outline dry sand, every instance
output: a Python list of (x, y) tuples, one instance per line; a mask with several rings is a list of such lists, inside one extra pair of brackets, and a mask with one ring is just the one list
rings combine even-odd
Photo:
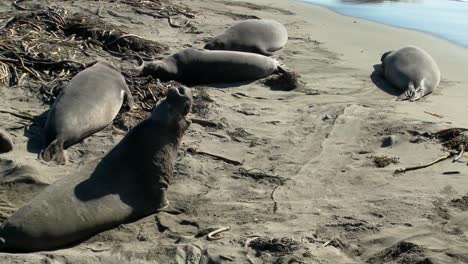
[[(424, 33), (400, 29), (340, 15), (323, 8), (290, 1), (257, 0), (249, 2), (192, 0), (184, 3), (199, 13), (193, 21), (201, 34), (187, 34), (184, 29), (169, 28), (166, 20), (137, 15), (114, 3), (113, 10), (145, 24), (131, 23), (127, 18), (117, 18), (104, 12), (105, 20), (119, 26), (127, 26), (128, 32), (168, 44), (172, 53), (189, 45), (202, 46), (205, 39), (216, 34), (234, 22), (252, 16), (275, 19), (285, 24), (290, 34), (289, 44), (274, 57), (301, 74), (305, 87), (294, 91), (277, 91), (257, 82), (235, 85), (231, 88), (199, 86), (193, 89), (206, 91), (213, 100), (205, 118), (224, 125), (220, 128), (205, 128), (194, 123), (184, 138), (176, 165), (176, 180), (170, 187), (170, 201), (180, 214), (160, 213), (100, 234), (81, 244), (67, 249), (29, 254), (0, 254), (0, 263), (364, 263), (468, 263), (468, 168), (465, 163), (446, 161), (425, 169), (394, 175), (394, 169), (428, 162), (444, 154), (440, 144), (429, 141), (410, 143), (416, 133), (432, 132), (451, 127), (468, 127), (468, 77), (466, 73), (468, 50)], [(0, 213), (4, 219), (29, 200), (47, 184), (76, 170), (84, 162), (101, 157), (121, 138), (108, 128), (68, 150), (72, 162), (63, 168), (39, 163), (35, 154), (27, 151), (28, 135), (22, 130), (11, 130), (17, 147), (14, 152), (0, 156)], [(395, 101), (395, 91), (384, 92), (388, 87), (373, 70), (383, 52), (410, 44), (418, 45), (433, 55), (442, 70), (443, 81), (433, 94), (415, 103)], [(47, 108), (37, 99), (18, 88), (1, 88), (0, 109), (16, 109), (38, 116)], [(94, 12), (100, 6), (109, 11), (112, 5), (106, 1), (75, 1), (67, 4), (69, 9)], [(222, 234), (224, 238), (214, 241), (195, 236), (205, 229), (230, 226), (231, 230)], [(370, 156), (398, 157), (400, 163), (376, 169)], [(16, 126), (21, 119), (5, 113), (0, 113), (0, 126), (8, 129)], [(243, 163), (238, 165), (187, 151), (189, 147)], [(382, 139), (393, 134), (398, 141), (390, 148), (381, 148)], [(26, 183), (8, 183), (11, 175), (22, 176)]]

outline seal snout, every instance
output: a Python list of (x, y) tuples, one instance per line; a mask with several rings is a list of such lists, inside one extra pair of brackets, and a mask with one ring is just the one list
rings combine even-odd
[(180, 86), (176, 88), (170, 88), (167, 92), (167, 100), (179, 108), (184, 116), (185, 116), (189, 113), (191, 108), (192, 102), (193, 101), (191, 92), (189, 88), (182, 86)]

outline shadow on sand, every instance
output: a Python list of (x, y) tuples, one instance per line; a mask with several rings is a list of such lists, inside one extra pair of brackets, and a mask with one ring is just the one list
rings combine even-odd
[(28, 138), (27, 147), (27, 151), (31, 153), (39, 154), (42, 149), (43, 145), (43, 129), (45, 125), (49, 111), (50, 110), (46, 110), (46, 111), (39, 115), (35, 117), (34, 116), (33, 122), (31, 125), (25, 128), (24, 135)]
[(383, 71), (381, 65), (382, 64), (377, 64), (373, 66), (374, 70), (370, 76), (370, 77), (372, 81), (378, 88), (387, 93), (394, 96), (398, 96), (403, 92), (398, 89), (385, 80), (385, 78), (383, 75)]

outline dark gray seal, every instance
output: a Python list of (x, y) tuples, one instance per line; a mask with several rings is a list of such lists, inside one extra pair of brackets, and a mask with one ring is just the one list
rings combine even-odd
[(142, 75), (150, 75), (164, 81), (173, 80), (189, 84), (202, 84), (231, 82), (256, 80), (266, 77), (279, 70), (279, 63), (273, 59), (262, 55), (251, 53), (232, 51), (215, 51), (193, 48), (188, 48), (158, 61), (149, 62), (143, 66)]
[(211, 40), (205, 45), (204, 49), (215, 50), (225, 50), (249, 52), (257, 53), (269, 56), (273, 55), (274, 52), (282, 48), (286, 45), (288, 38), (288, 34), (286, 28), (280, 23), (273, 20), (250, 19), (238, 23), (230, 27), (222, 33)]
[(441, 74), (438, 66), (434, 59), (425, 51), (417, 47), (412, 46), (408, 46), (397, 50), (384, 53), (381, 58), (382, 66), (385, 78), (392, 84), (404, 92), (399, 96), (397, 100), (406, 100), (415, 101), (433, 92), (440, 82)]
[(79, 142), (85, 138), (105, 128), (115, 117), (118, 113), (122, 105), (125, 96), (130, 107), (133, 107), (133, 99), (125, 80), (121, 73), (113, 66), (106, 62), (99, 62), (77, 74), (61, 92), (49, 112), (45, 127), (45, 143), (46, 147), (41, 156), (46, 161), (55, 161), (59, 164), (65, 164), (67, 159), (63, 150)]
[(6, 131), (4, 129), (0, 128), (0, 154), (2, 153), (6, 153), (12, 151), (13, 149), (14, 144), (10, 134)]
[(81, 169), (72, 174), (62, 178), (44, 190), (28, 204), (17, 211), (0, 226), (0, 250), (10, 252), (30, 252), (60, 248), (77, 243), (99, 232), (110, 229), (122, 224), (137, 220), (154, 213), (168, 205), (166, 193), (173, 176), (173, 168), (179, 144), (190, 123), (186, 118), (191, 109), (192, 97), (189, 89), (184, 87), (168, 89), (167, 98), (154, 107), (150, 117), (137, 125), (97, 164), (89, 164), (88, 168)]

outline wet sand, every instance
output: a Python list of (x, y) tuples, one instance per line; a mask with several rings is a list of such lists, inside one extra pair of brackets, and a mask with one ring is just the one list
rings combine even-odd
[[(171, 53), (191, 45), (201, 47), (205, 40), (235, 22), (252, 16), (274, 19), (285, 24), (289, 32), (289, 43), (275, 57), (302, 76), (304, 87), (293, 91), (284, 91), (272, 89), (260, 82), (194, 87), (195, 92), (205, 91), (210, 98), (203, 118), (221, 124), (217, 129), (192, 124), (183, 140), (177, 161), (175, 182), (169, 187), (169, 199), (180, 214), (160, 213), (100, 234), (81, 244), (62, 250), (29, 254), (0, 254), (0, 263), (346, 263), (454, 263), (468, 263), (468, 197), (468, 167), (465, 163), (446, 161), (427, 168), (395, 175), (394, 169), (425, 163), (444, 155), (441, 144), (428, 140), (414, 142), (415, 135), (453, 127), (467, 127), (468, 76), (465, 72), (468, 59), (468, 50), (427, 34), (392, 27), (339, 15), (327, 9), (298, 2), (261, 0), (249, 3), (238, 1), (193, 1), (184, 3), (198, 13), (192, 22), (200, 34), (187, 33), (187, 29), (170, 27), (166, 20), (136, 14), (120, 5), (113, 5), (105, 1), (77, 1), (63, 5), (73, 11), (97, 10), (102, 5), (104, 20), (120, 27), (126, 27), (128, 32), (169, 45)], [(62, 168), (44, 164), (36, 159), (37, 154), (27, 151), (28, 138), (22, 129), (9, 129), (15, 140), (15, 151), (0, 155), (0, 212), (4, 219), (23, 205), (48, 184), (78, 169), (82, 163), (99, 158), (121, 139), (122, 135), (117, 134), (109, 127), (68, 150), (71, 162)], [(417, 45), (431, 53), (441, 68), (443, 79), (438, 89), (431, 95), (415, 103), (394, 101), (398, 92), (389, 87), (374, 70), (383, 52), (408, 44)], [(36, 97), (23, 89), (1, 87), (0, 109), (27, 112), (35, 117), (48, 108)], [(225, 226), (232, 227), (220, 240), (207, 241), (204, 231)], [(378, 169), (370, 158), (376, 156), (398, 157), (399, 163)], [(6, 129), (14, 127), (23, 121), (7, 113), (0, 113), (0, 126)], [(13, 176), (33, 176), (29, 183), (7, 182)], [(392, 134), (397, 140), (393, 147), (381, 148), (383, 140)], [(188, 148), (224, 157), (225, 161), (192, 152)], [(112, 9), (128, 18), (113, 16), (104, 11)]]

